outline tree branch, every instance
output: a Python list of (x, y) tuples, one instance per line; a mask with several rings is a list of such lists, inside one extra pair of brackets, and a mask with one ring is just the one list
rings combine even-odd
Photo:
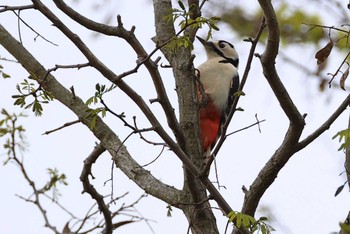
[(52, 133), (60, 130), (64, 128), (78, 123), (82, 121), (79, 120), (75, 120), (75, 121), (68, 122), (59, 127), (52, 130), (47, 131), (42, 134), (43, 135), (48, 135)]
[(294, 124), (301, 126), (305, 125), (303, 116), (299, 112), (297, 108), (294, 104), (278, 75), (276, 70), (275, 63), (276, 63), (275, 59), (278, 53), (279, 45), (279, 36), (280, 38), (278, 22), (276, 15), (272, 5), (271, 1), (267, 0), (259, 0), (260, 5), (264, 13), (265, 19), (268, 29), (268, 38), (266, 48), (264, 52), (261, 56), (261, 62), (263, 69), (263, 73), (272, 89), (282, 108), (285, 113), (290, 121)]
[(348, 95), (345, 99), (330, 117), (316, 130), (308, 136), (303, 140), (299, 142), (296, 146), (295, 150), (296, 152), (299, 151), (308, 145), (313, 141), (316, 139), (323, 133), (330, 128), (330, 127), (333, 123), (345, 110), (349, 105), (350, 103), (350, 95)]
[(56, 234), (60, 234), (59, 233), (56, 227), (51, 224), (48, 217), (47, 212), (42, 205), (41, 201), (40, 200), (40, 195), (45, 195), (45, 190), (41, 189), (38, 189), (34, 182), (29, 176), (22, 161), (17, 156), (16, 144), (17, 146), (18, 144), (16, 138), (16, 131), (18, 131), (18, 129), (16, 125), (17, 117), (14, 118), (11, 118), (11, 125), (12, 123), (10, 135), (12, 135), (11, 136), (9, 140), (9, 149), (11, 153), (12, 156), (9, 158), (14, 161), (16, 165), (18, 165), (19, 168), (24, 178), (27, 182), (31, 188), (34, 196), (34, 199), (25, 198), (19, 195), (16, 195), (20, 198), (26, 201), (26, 202), (30, 202), (34, 204), (39, 210), (42, 215), (43, 218), (45, 223), (45, 227), (49, 228), (51, 230)]
[(99, 209), (102, 213), (104, 217), (105, 223), (105, 228), (103, 232), (105, 234), (111, 234), (113, 231), (112, 219), (111, 212), (108, 207), (104, 201), (103, 196), (98, 193), (96, 189), (92, 186), (89, 180), (89, 176), (92, 175), (91, 168), (92, 168), (92, 164), (95, 163), (98, 158), (102, 153), (106, 151), (106, 149), (100, 144), (94, 148), (94, 149), (88, 157), (84, 160), (84, 164), (83, 169), (80, 176), (80, 180), (81, 180), (83, 185), (84, 191), (85, 192), (89, 193), (93, 199), (97, 202)]
[[(96, 128), (92, 129), (93, 134), (97, 137), (113, 157), (118, 168), (122, 170), (124, 174), (134, 181), (134, 182), (148, 193), (168, 203), (171, 203), (178, 200), (179, 192), (178, 190), (163, 183), (155, 178), (147, 171), (142, 168), (130, 155), (117, 136), (98, 116), (96, 122)], [(26, 70), (31, 74), (35, 74), (34, 78), (40, 83), (47, 74), (47, 72), (41, 64), (13, 37), (0, 25), (0, 44), (19, 61)], [(74, 95), (57, 81), (50, 73), (44, 83), (43, 88), (51, 93), (54, 97), (77, 115), (82, 121), (84, 125), (89, 126), (91, 119), (85, 117), (88, 109), (84, 102), (79, 97)], [(158, 190), (167, 191), (166, 193), (159, 193)], [(117, 155), (114, 149), (118, 149), (120, 147)]]
[[(170, 204), (175, 203), (181, 197), (178, 190), (163, 183), (155, 178), (132, 159), (124, 146), (120, 146), (121, 142), (118, 138), (100, 118), (96, 118), (96, 126), (92, 131), (112, 156), (118, 168), (138, 185), (146, 192)], [(186, 166), (186, 167), (195, 177), (199, 175), (198, 169), (181, 149), (165, 131), (147, 105), (141, 97), (122, 80), (119, 80), (116, 84), (122, 90), (138, 105), (157, 132)], [(43, 13), (55, 26), (65, 34), (86, 57), (90, 65), (97, 69), (102, 75), (114, 83), (116, 75), (94, 56), (88, 48), (78, 36), (72, 32), (43, 4), (38, 0), (32, 0), (36, 9)], [(10, 35), (5, 31), (3, 27), (0, 27), (0, 43), (30, 72), (36, 74), (39, 83), (41, 82), (47, 71)], [(54, 97), (65, 105), (81, 118), (83, 123), (88, 126), (92, 118), (87, 118), (85, 113), (87, 109), (86, 105), (76, 95), (74, 99), (72, 94), (55, 80), (53, 76), (49, 74), (43, 85), (44, 88), (52, 93)], [(232, 211), (230, 207), (208, 178), (198, 178), (209, 191), (226, 214)], [(189, 69), (180, 62), (178, 68), (182, 69)], [(200, 137), (198, 137), (198, 149), (200, 146)], [(120, 148), (117, 155), (114, 150)], [(189, 72), (194, 75), (194, 69)], [(191, 94), (194, 95), (194, 87)], [(188, 50), (188, 59), (190, 54)], [(192, 82), (194, 86), (194, 78)], [(192, 112), (196, 109), (192, 108)], [(198, 118), (198, 110), (196, 114)], [(186, 76), (187, 79), (191, 76)]]
[(158, 46), (149, 56), (143, 47), (134, 34), (135, 28), (134, 26), (129, 32), (124, 28), (120, 16), (117, 17), (118, 25), (117, 27), (110, 26), (93, 21), (83, 16), (67, 5), (61, 0), (54, 0), (55, 5), (71, 18), (83, 26), (91, 30), (102, 33), (106, 35), (115, 36), (122, 38), (127, 41), (137, 54), (138, 58), (138, 63), (135, 68), (118, 76), (114, 78), (113, 82), (117, 84), (121, 78), (133, 73), (136, 73), (141, 65), (144, 64), (152, 78), (154, 86), (156, 89), (158, 95), (157, 100), (161, 105), (163, 109), (167, 119), (169, 127), (171, 128), (178, 142), (184, 142), (184, 138), (182, 130), (181, 130), (173, 108), (170, 102), (168, 97), (156, 63), (149, 58), (160, 48)]
[(0, 8), (0, 13), (8, 11), (24, 10), (30, 9), (34, 9), (34, 5), (30, 4), (32, 5), (25, 5), (17, 6), (13, 6), (1, 5)]
[(270, 185), (273, 183), (279, 172), (293, 155), (295, 152), (295, 147), (300, 137), (305, 124), (304, 119), (294, 104), (280, 79), (275, 68), (275, 59), (278, 53), (279, 41), (279, 29), (277, 19), (271, 1), (267, 0), (259, 0), (260, 5), (264, 13), (265, 20), (268, 28), (268, 39), (265, 51), (261, 56), (261, 63), (263, 68), (263, 72), (274, 93), (290, 122), (290, 124), (285, 137), (281, 145), (260, 172), (250, 187), (249, 191), (246, 192), (244, 202), (242, 209), (242, 213), (254, 216), (256, 209), (261, 198)]

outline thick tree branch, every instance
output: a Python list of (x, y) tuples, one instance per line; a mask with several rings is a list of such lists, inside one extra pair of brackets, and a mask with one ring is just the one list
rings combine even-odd
[[(118, 138), (100, 118), (97, 118), (95, 127), (92, 131), (113, 157), (116, 164), (123, 172), (146, 192), (170, 204), (177, 204), (179, 198), (184, 197), (179, 195), (179, 191), (172, 187), (166, 185), (155, 178), (132, 159), (126, 149)], [(194, 178), (200, 175), (197, 168), (188, 157), (166, 132), (163, 128), (142, 98), (122, 80), (115, 81), (116, 75), (92, 54), (88, 48), (79, 37), (68, 28), (39, 0), (33, 0), (36, 9), (46, 16), (54, 25), (66, 35), (85, 56), (91, 66), (95, 68), (105, 77), (116, 84), (122, 90), (138, 105), (148, 119), (159, 135), (169, 146), (180, 159), (191, 173)], [(25, 49), (2, 28), (0, 28), (0, 41), (7, 50), (31, 73), (35, 74), (40, 84), (47, 72)], [(82, 119), (82, 123), (89, 126), (91, 119), (86, 117), (87, 108), (83, 102), (58, 83), (50, 73), (43, 84), (43, 88), (52, 93), (54, 97), (69, 108)], [(212, 195), (226, 215), (233, 210), (230, 207), (208, 178), (200, 177), (199, 179)], [(189, 61), (190, 55), (190, 51), (186, 49), (186, 53), (177, 58), (177, 72), (181, 74), (181, 70), (186, 70), (194, 77), (194, 69), (189, 70), (187, 66), (192, 65), (192, 61)], [(193, 79), (190, 93), (191, 95), (195, 94), (194, 78)], [(194, 108), (190, 108), (198, 120), (198, 111)], [(198, 142), (198, 149), (200, 149), (200, 137), (194, 137)], [(188, 79), (192, 76), (182, 76), (183, 79)], [(185, 55), (188, 56), (184, 63), (180, 58), (186, 58)], [(186, 130), (186, 125), (181, 127)], [(117, 154), (115, 149), (119, 149)], [(192, 121), (192, 127), (195, 125)], [(210, 209), (202, 209), (206, 211)]]
[(122, 38), (127, 41), (137, 54), (138, 58), (138, 63), (135, 68), (126, 73), (116, 77), (115, 80), (116, 81), (127, 75), (137, 72), (139, 67), (144, 64), (150, 74), (157, 92), (158, 97), (156, 99), (161, 105), (167, 118), (168, 124), (172, 130), (178, 142), (184, 141), (183, 131), (181, 130), (173, 108), (168, 98), (161, 76), (158, 70), (156, 62), (152, 61), (150, 57), (153, 55), (156, 50), (149, 55), (145, 50), (134, 34), (135, 29), (134, 27), (129, 31), (124, 28), (120, 16), (118, 16), (118, 26), (114, 27), (99, 23), (91, 20), (83, 16), (67, 5), (61, 0), (54, 0), (55, 5), (71, 18), (88, 29), (105, 34), (105, 35), (116, 36)]
[(265, 50), (261, 57), (261, 63), (263, 68), (263, 72), (273, 91), (290, 122), (290, 124), (285, 137), (281, 145), (262, 169), (250, 187), (249, 191), (246, 192), (242, 212), (254, 216), (256, 209), (261, 198), (270, 185), (273, 183), (279, 172), (294, 154), (309, 144), (326, 130), (345, 109), (350, 104), (350, 96), (346, 98), (342, 104), (338, 108), (322, 126), (304, 140), (298, 143), (305, 124), (304, 118), (293, 103), (288, 93), (284, 87), (276, 71), (275, 64), (275, 59), (278, 53), (279, 39), (279, 30), (276, 16), (270, 0), (258, 0), (263, 10), (269, 32), (267, 45)]
[[(204, 163), (204, 159), (201, 145), (201, 141), (199, 125), (199, 108), (196, 93), (197, 88), (195, 72), (190, 47), (185, 48), (183, 47), (177, 48), (176, 53), (164, 46), (161, 50), (169, 62), (172, 69), (175, 80), (179, 106), (180, 124), (185, 136), (186, 142), (179, 142), (182, 149), (187, 155), (186, 156), (191, 162), (190, 164), (183, 160), (184, 164), (184, 191), (187, 195), (186, 203), (200, 204), (196, 206), (184, 206), (183, 210), (191, 225), (192, 233), (218, 233), (216, 222), (208, 201), (206, 189), (227, 215), (232, 209), (209, 180), (206, 176), (200, 176), (199, 171), (203, 169)], [(171, 0), (153, 0), (154, 11), (155, 15), (156, 37), (155, 37), (157, 45), (161, 45), (173, 38), (176, 38), (179, 34), (175, 32), (174, 23), (164, 20), (172, 11), (172, 5)], [(195, 4), (194, 11), (194, 15), (200, 15), (198, 1), (188, 1), (189, 4)], [(193, 39), (196, 29), (186, 28), (186, 35)], [(180, 159), (182, 156), (175, 152)], [(191, 168), (193, 164), (195, 168)]]
[[(201, 154), (200, 151), (200, 142), (199, 127), (195, 128), (199, 124), (198, 107), (194, 101), (196, 98), (196, 88), (193, 64), (191, 59), (191, 53), (189, 49), (179, 48), (176, 53), (171, 53), (171, 50), (163, 47), (161, 50), (169, 62), (172, 68), (176, 84), (176, 90), (178, 95), (178, 99), (180, 114), (180, 120), (181, 126), (186, 138), (186, 142), (179, 142), (181, 147), (190, 157)], [(164, 44), (176, 36), (175, 29), (172, 22), (168, 22), (164, 19), (172, 11), (172, 3), (168, 0), (154, 0), (153, 3), (155, 15), (156, 35), (156, 41), (157, 45)]]
[[(120, 140), (110, 128), (99, 118), (97, 118), (96, 127), (93, 131), (94, 135), (100, 140), (103, 145), (115, 159), (116, 164), (123, 172), (146, 192), (170, 204), (175, 204), (180, 196), (178, 190), (163, 183), (155, 178), (147, 171), (142, 168), (137, 162), (133, 160)], [(117, 83), (121, 89), (138, 105), (145, 115), (156, 129), (158, 133), (169, 146), (179, 157), (194, 175), (199, 175), (199, 172), (186, 155), (164, 130), (156, 118), (141, 97), (121, 80)], [(40, 84), (47, 73), (47, 72), (24, 47), (23, 47), (0, 25), (0, 42), (30, 73), (34, 73)], [(34, 5), (55, 24), (77, 47), (86, 57), (90, 63), (90, 65), (94, 67), (99, 71), (107, 78), (112, 81), (116, 75), (95, 57), (77, 35), (72, 32), (45, 6), (39, 1), (33, 0)], [(82, 100), (75, 96), (60, 84), (56, 80), (50, 73), (43, 84), (43, 88), (52, 93), (54, 97), (65, 105), (70, 109), (80, 118), (85, 125), (89, 126), (91, 119), (86, 118), (87, 107)], [(206, 178), (202, 178), (201, 180), (216, 199), (215, 199), (226, 214), (232, 210), (212, 183)], [(114, 150), (119, 148), (118, 155)]]
[(287, 116), (291, 122), (301, 126), (305, 124), (303, 116), (299, 112), (297, 108), (294, 104), (279, 77), (276, 70), (275, 63), (275, 59), (278, 53), (279, 45), (279, 36), (280, 38), (278, 22), (276, 15), (270, 0), (259, 0), (260, 5), (264, 13), (265, 19), (268, 29), (268, 39), (265, 51), (261, 56), (261, 63), (263, 67), (263, 72), (272, 89), (282, 108)]
[[(176, 202), (180, 194), (178, 190), (163, 183), (152, 176), (149, 172), (145, 170), (134, 160), (132, 158), (117, 136), (99, 117), (97, 117), (96, 126), (92, 131), (95, 136), (100, 140), (102, 144), (109, 152), (113, 157), (118, 168), (146, 192), (168, 203)], [(14, 38), (0, 25), (0, 44), (19, 61), (22, 65), (29, 73), (34, 74), (38, 82), (42, 83), (43, 79), (47, 74), (46, 69)], [(51, 93), (59, 101), (76, 114), (83, 124), (89, 126), (91, 119), (85, 117), (88, 109), (83, 101), (78, 97), (74, 95), (64, 87), (50, 74), (49, 74), (43, 84), (43, 88)], [(114, 150), (119, 148), (120, 148), (117, 155)], [(167, 191), (162, 193), (158, 191)]]
[(278, 53), (279, 43), (279, 29), (276, 15), (270, 0), (259, 0), (260, 5), (264, 13), (265, 20), (268, 28), (268, 39), (265, 51), (261, 56), (261, 63), (263, 68), (263, 72), (274, 93), (290, 122), (290, 124), (285, 137), (281, 145), (260, 172), (250, 187), (249, 191), (246, 192), (242, 212), (249, 215), (254, 216), (256, 209), (261, 198), (270, 185), (273, 183), (279, 172), (293, 155), (295, 152), (295, 147), (300, 137), (305, 124), (304, 119), (294, 104), (280, 79), (277, 73), (275, 65), (275, 59)]

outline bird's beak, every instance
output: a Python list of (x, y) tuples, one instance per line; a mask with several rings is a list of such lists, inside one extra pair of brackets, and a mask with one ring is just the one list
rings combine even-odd
[(208, 42), (202, 38), (197, 36), (196, 37), (201, 43), (204, 47), (211, 47), (211, 43), (209, 42)]

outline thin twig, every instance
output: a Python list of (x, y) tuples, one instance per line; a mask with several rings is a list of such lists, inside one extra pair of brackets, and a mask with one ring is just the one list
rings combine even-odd
[(349, 58), (350, 52), (348, 52), (348, 53), (345, 57), (342, 62), (339, 66), (339, 67), (335, 73), (336, 74), (328, 74), (333, 76), (332, 77), (328, 83), (330, 88), (331, 88), (331, 84), (333, 80), (337, 75), (340, 71), (340, 70), (344, 64), (345, 63), (346, 63), (348, 56)]
[[(57, 46), (59, 45), (46, 38), (39, 33), (27, 23), (20, 17), (20, 10), (19, 13), (16, 13), (14, 10), (13, 13), (17, 16), (18, 20), (24, 24), (26, 26), (32, 31), (36, 34), (35, 41), (37, 37), (39, 37), (43, 39), (43, 40), (55, 46)], [(22, 43), (20, 29), (20, 25), (18, 25), (19, 35), (21, 43)]]
[(16, 195), (19, 197), (23, 199), (28, 202), (35, 204), (41, 213), (45, 222), (45, 226), (52, 230), (54, 233), (59, 234), (59, 233), (55, 226), (53, 226), (50, 222), (48, 218), (47, 212), (43, 207), (40, 201), (40, 195), (44, 194), (44, 192), (37, 189), (35, 183), (29, 176), (23, 163), (23, 160), (20, 160), (17, 156), (17, 149), (16, 151), (17, 142), (16, 135), (17, 127), (16, 125), (17, 117), (11, 119), (11, 124), (12, 124), (11, 128), (10, 149), (12, 155), (10, 159), (14, 161), (19, 167), (23, 176), (30, 186), (33, 192), (34, 197), (33, 201), (32, 199), (26, 199), (19, 195)]
[(330, 127), (333, 123), (345, 110), (350, 104), (350, 96), (349, 94), (339, 106), (323, 124), (317, 129), (305, 138), (298, 143), (295, 148), (296, 153), (298, 151), (299, 151), (304, 148), (316, 139), (323, 133), (330, 128)]
[(226, 135), (225, 137), (227, 137), (239, 132), (243, 131), (252, 127), (256, 125), (258, 125), (258, 129), (261, 134), (260, 123), (267, 121), (265, 119), (261, 120), (255, 119), (258, 120), (254, 123), (245, 127), (232, 132)]
[[(251, 47), (247, 61), (246, 66), (238, 91), (243, 91), (243, 88), (248, 78), (251, 66), (252, 61), (254, 57), (256, 47), (259, 41), (261, 35), (266, 26), (265, 22), (265, 18), (263, 17), (261, 21), (260, 26), (258, 30), (254, 39), (250, 39), (248, 40), (252, 43)], [(223, 127), (222, 132), (220, 139), (213, 152), (214, 155), (217, 155), (224, 141), (224, 137), (226, 134), (227, 129), (231, 121), (234, 114), (237, 109), (237, 105), (240, 98), (240, 95), (236, 96), (235, 95), (234, 101), (232, 105), (231, 110)]]
[(162, 154), (166, 146), (164, 144), (163, 146), (160, 153), (156, 156), (156, 158), (151, 161), (150, 162), (143, 165), (140, 167), (144, 167), (148, 166), (156, 161)]
[(68, 122), (59, 127), (52, 130), (47, 131), (42, 134), (43, 135), (48, 135), (54, 132), (58, 131), (62, 129), (70, 126), (81, 122), (81, 120), (79, 119), (74, 121)]

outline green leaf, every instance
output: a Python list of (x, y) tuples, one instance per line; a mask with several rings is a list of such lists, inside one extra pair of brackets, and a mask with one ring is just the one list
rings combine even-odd
[(5, 78), (3, 79), (10, 78), (10, 75), (6, 74), (8, 73), (0, 72), (2, 73), (2, 77)]
[(250, 221), (248, 215), (244, 215), (244, 213), (242, 217), (243, 223), (244, 228), (248, 228), (250, 225)]
[(104, 108), (103, 107), (101, 111), (102, 117), (106, 117), (106, 109)]
[(36, 101), (33, 102), (33, 106), (32, 109), (36, 117), (37, 116), (41, 116), (42, 114), (43, 109), (41, 104), (40, 102), (36, 100)]
[(97, 115), (93, 116), (89, 124), (89, 128), (92, 130), (94, 130), (96, 127)]
[(95, 86), (96, 91), (99, 91), (100, 89), (100, 84), (98, 82)]
[(88, 106), (91, 105), (95, 97), (91, 97), (84, 103)]
[(211, 24), (211, 28), (212, 28), (217, 31), (221, 30), (214, 24)]
[(220, 21), (221, 19), (221, 17), (214, 16), (210, 18), (211, 20)]
[(237, 212), (236, 227), (239, 228), (241, 227), (242, 223), (242, 213), (238, 212)]
[(14, 105), (20, 105), (18, 106), (22, 107), (26, 104), (25, 99), (26, 98), (22, 96), (22, 97), (16, 99), (14, 103)]
[(336, 196), (340, 194), (340, 191), (341, 193), (345, 185), (344, 183), (343, 185), (338, 187), (336, 191), (334, 196)]
[(340, 223), (341, 231), (341, 233), (346, 234), (350, 234), (350, 225), (347, 223)]
[(229, 222), (233, 222), (233, 220), (237, 217), (236, 212), (232, 211), (226, 216), (229, 218)]
[(182, 1), (178, 1), (178, 3), (180, 7), (183, 11), (186, 11), (186, 9)]
[(263, 216), (259, 218), (259, 221), (267, 221), (269, 219), (267, 217)]
[(337, 134), (333, 136), (332, 139), (334, 139), (338, 137), (339, 137), (339, 142), (340, 142), (344, 141), (343, 142), (338, 150), (338, 151), (343, 150), (345, 150), (350, 144), (350, 129), (346, 129), (342, 130), (336, 133)]

